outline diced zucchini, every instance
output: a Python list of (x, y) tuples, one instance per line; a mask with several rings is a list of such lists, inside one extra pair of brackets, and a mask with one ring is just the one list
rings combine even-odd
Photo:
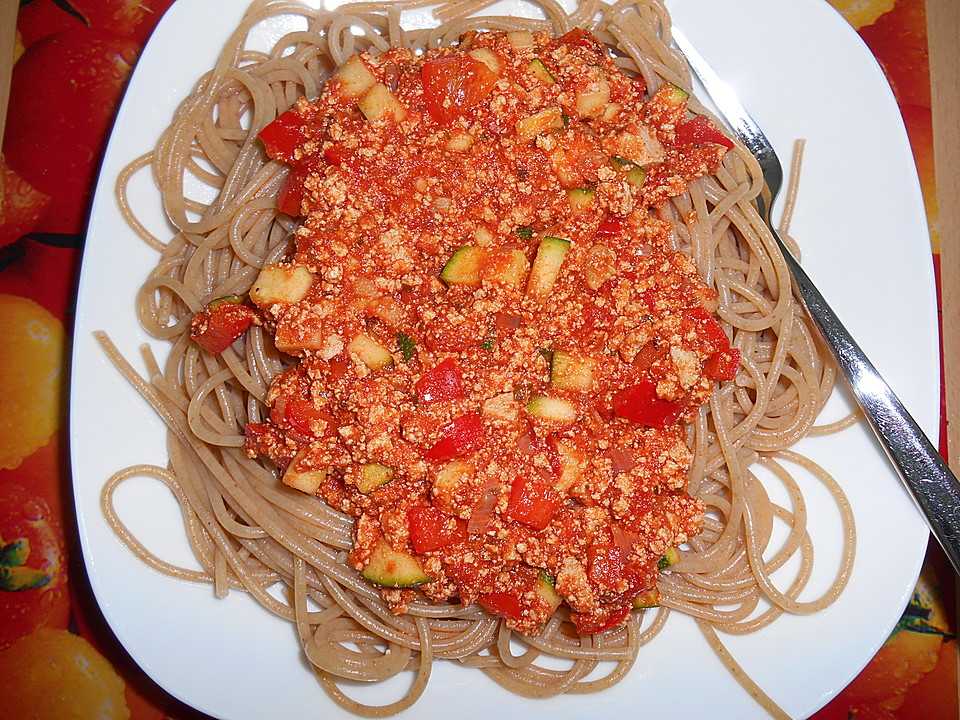
[(433, 579), (425, 573), (417, 558), (407, 553), (395, 550), (384, 539), (380, 538), (368, 562), (361, 572), (362, 576), (375, 584), (387, 587), (409, 587), (431, 581)]
[(526, 403), (528, 412), (536, 417), (549, 421), (566, 423), (575, 421), (577, 417), (577, 410), (573, 403), (565, 399), (546, 396), (531, 396)]
[(347, 345), (347, 350), (351, 353), (359, 357), (364, 364), (372, 370), (380, 370), (393, 364), (393, 358), (391, 353), (381, 345), (364, 334), (359, 334)]
[(375, 121), (389, 118), (398, 121), (406, 117), (407, 111), (390, 89), (382, 83), (377, 83), (366, 92), (358, 101), (358, 107), (368, 120)]
[(448, 150), (460, 152), (468, 150), (472, 145), (475, 139), (469, 132), (458, 131), (450, 134), (446, 142), (445, 146)]
[(567, 196), (573, 210), (580, 210), (589, 206), (595, 199), (595, 188), (572, 188), (567, 190)]
[(522, 286), (527, 276), (529, 264), (523, 251), (516, 248), (501, 248), (487, 251), (483, 264), (482, 273), (483, 279), (493, 282), (505, 284), (518, 288)]
[(480, 281), (480, 263), (482, 256), (482, 252), (480, 248), (473, 246), (464, 246), (455, 251), (440, 272), (440, 278), (449, 285), (459, 284), (464, 285), (477, 285)]
[(514, 48), (528, 47), (534, 44), (534, 38), (532, 33), (528, 30), (519, 30), (515, 31), (507, 32), (507, 39)]
[(390, 482), (396, 474), (392, 468), (377, 462), (369, 462), (364, 464), (361, 476), (357, 482), (356, 486), (359, 491), (364, 494), (369, 494), (378, 488)]
[(541, 571), (536, 582), (534, 589), (538, 596), (554, 611), (562, 604), (562, 598), (557, 592), (553, 581), (545, 572)]
[(570, 247), (570, 242), (564, 239), (548, 236), (541, 240), (529, 277), (527, 287), (527, 294), (539, 298), (544, 298), (550, 294), (557, 279), (564, 259)]
[(579, 481), (586, 466), (586, 459), (581, 451), (572, 446), (567, 442), (560, 440), (555, 445), (557, 451), (560, 470), (558, 477), (555, 483), (555, 489), (564, 494)]
[(657, 94), (661, 96), (665, 102), (672, 106), (676, 107), (687, 101), (690, 93), (672, 83), (668, 83), (660, 89)]
[(470, 50), (468, 54), (474, 58), (482, 62), (494, 73), (499, 74), (503, 67), (503, 63), (494, 51), (485, 47), (481, 47)]
[(610, 102), (606, 107), (600, 117), (601, 120), (608, 121), (613, 119), (621, 110), (621, 106), (617, 103)]
[(451, 491), (460, 483), (464, 481), (468, 481), (473, 475), (474, 470), (472, 465), (466, 461), (461, 459), (456, 459), (450, 461), (439, 470), (433, 480), (432, 487), (434, 493), (447, 494)]
[(637, 609), (642, 609), (659, 607), (661, 603), (659, 590), (655, 588), (641, 592), (642, 593), (636, 596), (633, 603), (633, 607)]
[(555, 84), (556, 80), (545, 65), (540, 58), (535, 58), (527, 65), (527, 72), (544, 82), (548, 84)]
[(532, 140), (538, 135), (546, 132), (563, 129), (564, 125), (563, 115), (559, 107), (549, 107), (516, 122), (516, 130), (518, 137), (523, 141)]
[(680, 558), (678, 548), (672, 547), (667, 550), (665, 556), (658, 561), (658, 569), (663, 570), (672, 566), (679, 562)]
[(611, 93), (611, 88), (606, 78), (598, 68), (598, 77), (589, 85), (587, 90), (576, 94), (576, 105), (579, 116), (587, 118), (596, 118), (602, 115), (610, 101)]
[(579, 392), (589, 391), (593, 387), (597, 361), (592, 358), (575, 355), (567, 351), (561, 350), (555, 350), (552, 357), (550, 383), (555, 389)]
[(641, 188), (645, 182), (646, 170), (635, 162), (619, 156), (611, 156), (610, 161), (614, 168), (618, 170), (625, 170), (627, 174), (627, 180), (637, 188)]
[(378, 83), (376, 78), (358, 55), (353, 55), (341, 66), (334, 76), (341, 84), (342, 92), (349, 97), (357, 98), (363, 95)]
[(300, 468), (300, 463), (305, 456), (306, 450), (301, 450), (294, 458), (282, 475), (282, 482), (290, 487), (310, 495), (315, 495), (320, 486), (326, 478), (328, 470), (326, 468), (320, 469)]
[(269, 264), (262, 268), (260, 274), (250, 290), (250, 300), (262, 309), (279, 302), (296, 303), (303, 299), (307, 294), (313, 282), (314, 276), (305, 268), (300, 266)]

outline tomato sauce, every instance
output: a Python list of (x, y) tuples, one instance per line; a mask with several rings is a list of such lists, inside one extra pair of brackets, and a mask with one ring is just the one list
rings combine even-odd
[(717, 300), (686, 255), (676, 251), (672, 225), (657, 211), (692, 180), (716, 169), (730, 143), (704, 118), (691, 119), (683, 91), (668, 85), (650, 94), (643, 80), (625, 75), (594, 36), (579, 30), (557, 39), (524, 32), (468, 33), (459, 44), (419, 54), (399, 48), (351, 57), (316, 100), (302, 100), (261, 135), (268, 154), (292, 166), (283, 209), (303, 217), (287, 259), (265, 268), (249, 296), (292, 364), (272, 382), (269, 418), (247, 426), (247, 452), (268, 457), (282, 469), (284, 482), (357, 518), (350, 564), (378, 584), (394, 612), (404, 612), (414, 596), (466, 604), (476, 602), (523, 633), (534, 633), (564, 603), (580, 632), (598, 632), (624, 622), (638, 596), (655, 588), (662, 557), (700, 531), (705, 506), (687, 493), (686, 427), (721, 379), (732, 379), (740, 357), (711, 313)]

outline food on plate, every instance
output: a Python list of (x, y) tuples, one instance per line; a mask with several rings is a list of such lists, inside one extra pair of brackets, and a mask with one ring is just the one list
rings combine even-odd
[[(473, 16), (482, 7), (458, 3), (436, 7), (437, 29), (405, 30), (399, 5), (380, 13), (363, 4), (330, 12), (301, 9), (310, 32), (281, 37), (269, 53), (236, 51), (271, 13), (291, 13), (289, 3), (259, 2), (253, 5), (219, 64), (184, 103), (154, 152), (129, 167), (118, 184), (120, 203), (135, 224), (124, 187), (137, 170), (150, 164), (177, 234), (169, 240), (143, 233), (161, 257), (138, 297), (138, 316), (150, 334), (173, 341), (163, 365), (147, 355), (147, 383), (103, 336), (106, 351), (170, 424), (170, 466), (123, 469), (104, 488), (104, 511), (122, 538), (152, 566), (175, 577), (212, 582), (220, 595), (239, 587), (297, 626), (304, 651), (333, 700), (359, 714), (399, 713), (423, 694), (435, 657), (478, 668), (510, 691), (533, 697), (604, 689), (621, 679), (674, 609), (694, 616), (720, 653), (715, 631), (748, 632), (787, 612), (812, 612), (831, 603), (847, 582), (854, 542), (852, 514), (831, 477), (788, 448), (809, 432), (835, 378), (791, 293), (789, 273), (753, 202), (763, 183), (753, 158), (726, 137), (690, 96), (686, 68), (669, 47), (668, 14), (657, 2), (608, 7), (590, 3), (541, 19)], [(180, 500), (202, 572), (172, 567), (132, 543), (113, 506), (113, 492), (126, 478), (147, 473), (167, 483)], [(834, 583), (819, 599), (797, 600), (809, 580), (812, 552), (801, 495), (789, 469), (800, 465), (836, 495), (844, 530)], [(392, 704), (370, 708), (339, 680), (379, 680), (415, 669), (411, 690)], [(760, 466), (788, 489), (790, 503), (776, 504), (757, 478)], [(802, 569), (783, 591), (768, 576), (793, 557)], [(739, 678), (768, 709), (776, 708), (748, 678)], [(279, 581), (288, 588), (287, 602), (268, 590)]]

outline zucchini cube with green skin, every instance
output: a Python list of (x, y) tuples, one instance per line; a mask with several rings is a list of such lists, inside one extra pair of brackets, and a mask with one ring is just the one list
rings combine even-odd
[(577, 420), (577, 409), (573, 403), (565, 399), (546, 396), (531, 396), (527, 402), (527, 411), (532, 415), (541, 419), (561, 423), (568, 423)]
[(656, 587), (642, 592), (636, 596), (633, 602), (633, 607), (636, 609), (646, 609), (658, 607), (661, 605), (661, 600), (659, 591)]
[(393, 549), (384, 539), (380, 537), (369, 560), (362, 570), (361, 575), (368, 580), (380, 586), (396, 588), (414, 586), (433, 580), (430, 576), (426, 574), (416, 557), (407, 553)]
[(546, 236), (541, 241), (529, 277), (527, 287), (527, 294), (536, 298), (546, 298), (550, 293), (559, 275), (562, 264), (570, 248), (570, 241), (556, 237)]
[(572, 188), (567, 191), (567, 196), (571, 206), (575, 210), (581, 210), (590, 206), (593, 202), (595, 198), (595, 188)]
[(689, 93), (673, 83), (667, 83), (667, 90), (664, 90), (663, 98), (671, 105), (676, 107), (686, 102), (689, 98)]
[(674, 547), (669, 547), (663, 558), (658, 561), (658, 570), (664, 570), (678, 563), (680, 559), (680, 557), (678, 549)]
[(440, 277), (447, 285), (465, 285), (474, 286), (480, 283), (480, 265), (483, 255), (482, 249), (475, 246), (465, 246), (456, 250), (441, 270)]
[(642, 188), (645, 181), (646, 173), (645, 169), (632, 161), (616, 156), (611, 156), (611, 163), (616, 170), (625, 170), (627, 175), (627, 181), (638, 188)]
[(555, 585), (551, 578), (541, 570), (534, 588), (536, 593), (551, 609), (551, 611), (555, 611), (563, 602), (562, 598), (556, 590)]
[(357, 98), (363, 95), (377, 84), (377, 79), (358, 55), (353, 55), (339, 68), (334, 77), (340, 82), (342, 93), (348, 97)]
[(517, 248), (504, 248), (486, 251), (481, 268), (481, 275), (482, 279), (511, 286), (517, 288), (522, 287), (529, 269), (529, 264), (523, 251)]
[(359, 334), (348, 344), (347, 349), (350, 353), (356, 355), (370, 370), (380, 370), (393, 364), (393, 358), (391, 353), (380, 344), (363, 334)]
[(593, 358), (578, 356), (563, 350), (554, 350), (551, 361), (551, 374), (550, 378), (551, 386), (559, 390), (582, 392), (590, 391), (594, 384), (597, 361)]
[(375, 462), (369, 462), (364, 464), (361, 475), (356, 484), (358, 490), (364, 494), (370, 494), (378, 488), (388, 483), (393, 480), (395, 473), (391, 467)]
[(527, 72), (543, 82), (549, 84), (556, 84), (556, 80), (545, 65), (540, 58), (535, 58), (527, 65)]

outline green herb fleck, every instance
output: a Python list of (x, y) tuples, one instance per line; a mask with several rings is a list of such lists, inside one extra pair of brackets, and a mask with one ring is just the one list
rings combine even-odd
[(397, 336), (397, 340), (398, 348), (402, 355), (404, 362), (410, 362), (414, 354), (416, 345), (414, 340), (404, 333), (400, 332)]
[(533, 230), (531, 226), (522, 226), (517, 229), (517, 235), (523, 239), (527, 240), (531, 239), (533, 234)]

